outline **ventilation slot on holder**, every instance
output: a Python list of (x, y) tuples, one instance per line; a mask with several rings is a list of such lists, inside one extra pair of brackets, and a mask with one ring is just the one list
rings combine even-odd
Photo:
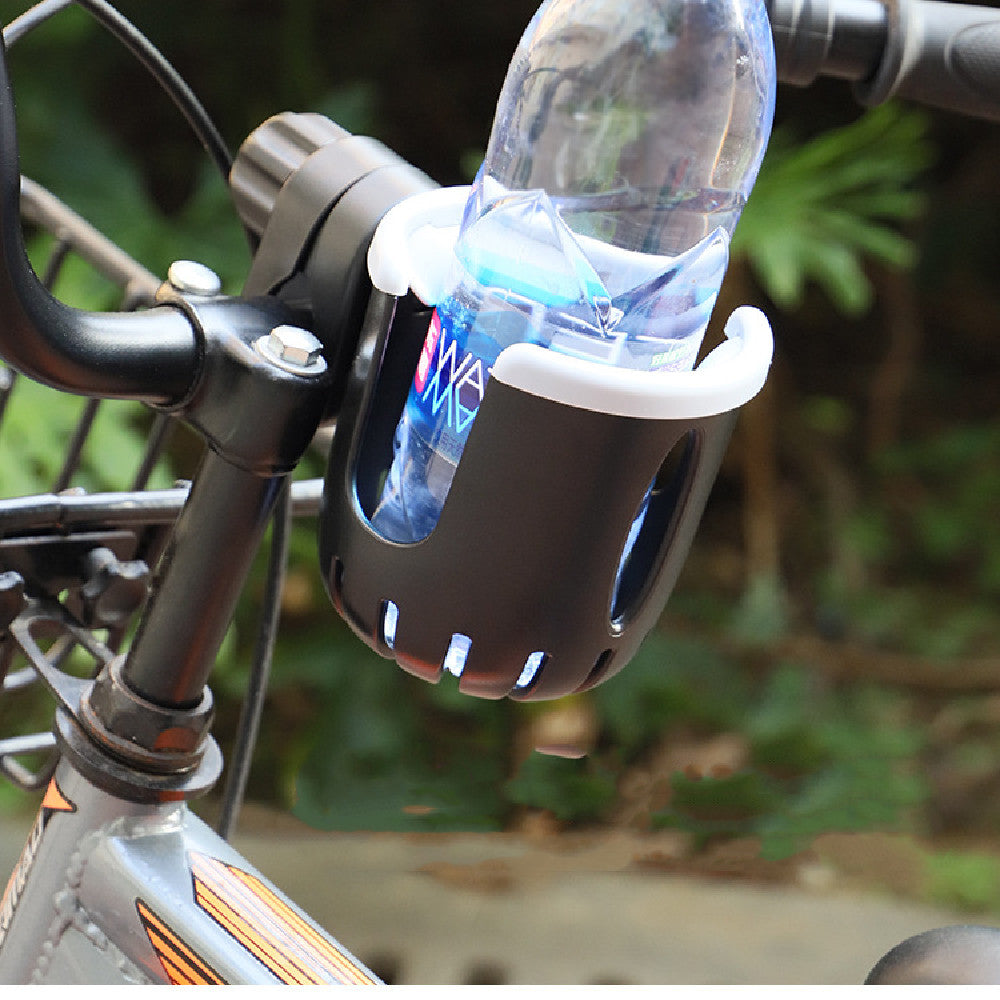
[(580, 692), (587, 690), (595, 686), (601, 682), (611, 666), (614, 659), (614, 650), (609, 648), (603, 651), (597, 660), (586, 679), (577, 690)]
[(396, 630), (398, 625), (399, 611), (398, 606), (390, 600), (384, 600), (381, 605), (379, 631), (382, 642), (391, 650), (395, 647)]
[(342, 598), (343, 588), (344, 566), (343, 562), (338, 557), (334, 561), (332, 577), (332, 589), (334, 598), (339, 602)]
[(542, 671), (549, 659), (549, 655), (542, 651), (536, 651), (527, 657), (524, 667), (514, 687), (513, 694), (523, 694), (528, 692), (537, 681)]

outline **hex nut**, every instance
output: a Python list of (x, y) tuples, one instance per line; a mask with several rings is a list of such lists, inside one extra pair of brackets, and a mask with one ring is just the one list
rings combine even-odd
[(190, 708), (167, 708), (148, 701), (131, 689), (122, 674), (125, 658), (120, 655), (107, 663), (81, 700), (78, 721), (96, 742), (133, 766), (156, 773), (174, 773), (192, 769), (198, 765), (214, 713), (211, 691), (206, 687), (198, 704)]
[(315, 364), (322, 356), (322, 342), (306, 329), (291, 325), (282, 325), (273, 329), (265, 340), (266, 351), (280, 362), (292, 367), (306, 369)]

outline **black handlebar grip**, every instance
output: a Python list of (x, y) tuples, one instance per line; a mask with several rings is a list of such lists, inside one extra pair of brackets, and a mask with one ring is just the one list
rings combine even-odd
[(106, 313), (73, 309), (51, 296), (28, 262), (21, 228), (20, 181), (15, 108), (8, 75), (4, 47), (0, 40), (0, 317), (0, 358), (33, 379), (61, 390), (90, 396), (139, 399), (154, 404), (170, 404), (185, 395), (196, 380), (200, 350), (197, 335), (184, 313), (173, 306), (159, 306), (140, 312)]
[(856, 88), (857, 97), (865, 104), (878, 103), (890, 96), (896, 95), (928, 105), (1000, 122), (1000, 10), (933, 0), (902, 0), (891, 16), (886, 55), (878, 72), (871, 81)]
[(821, 75), (853, 81), (856, 97), (865, 105), (875, 105), (895, 96), (974, 117), (1000, 121), (1000, 11), (986, 7), (931, 0), (791, 0), (768, 0), (779, 80), (805, 86)]

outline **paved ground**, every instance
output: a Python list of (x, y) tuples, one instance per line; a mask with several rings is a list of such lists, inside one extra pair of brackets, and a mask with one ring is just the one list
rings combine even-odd
[(815, 889), (760, 887), (669, 875), (636, 861), (656, 850), (648, 841), (625, 837), (539, 843), (511, 836), (322, 835), (283, 827), (281, 834), (245, 833), (237, 838), (239, 849), (359, 956), (399, 983), (505, 982), (509, 983), (858, 984), (881, 955), (906, 937), (930, 928), (965, 921), (961, 915), (835, 888), (820, 876)]
[[(879, 956), (905, 937), (929, 928), (962, 921), (960, 915), (844, 890), (819, 876), (813, 888), (767, 888), (665, 874), (640, 860), (655, 857), (656, 842), (626, 837), (539, 841), (505, 835), (424, 836), (320, 834), (283, 819), (273, 822), (250, 815), (234, 842), (243, 853), (361, 958), (394, 982), (442, 984), (481, 982), (585, 984), (603, 983), (752, 984), (859, 984)], [(0, 865), (9, 872), (20, 849), (24, 826), (0, 826)]]

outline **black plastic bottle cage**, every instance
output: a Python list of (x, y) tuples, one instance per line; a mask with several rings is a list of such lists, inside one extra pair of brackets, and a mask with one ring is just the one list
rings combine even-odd
[[(597, 365), (525, 343), (506, 348), (497, 360), (437, 525), (428, 537), (410, 545), (385, 541), (368, 522), (392, 456), (392, 441), (450, 256), (469, 189), (448, 187), (411, 197), (388, 212), (376, 232), (367, 258), (373, 286), (357, 357), (332, 444), (320, 520), (320, 560), (333, 604), (367, 645), (415, 675), (437, 682), (445, 668), (460, 676), (459, 690), (485, 698), (549, 699), (592, 687), (624, 667), (659, 617), (681, 569), (741, 406), (761, 390), (770, 364), (774, 344), (766, 317), (755, 308), (740, 307), (726, 323), (726, 339), (692, 372), (647, 373)], [(620, 583), (616, 584), (628, 532), (652, 482), (649, 507)]]

